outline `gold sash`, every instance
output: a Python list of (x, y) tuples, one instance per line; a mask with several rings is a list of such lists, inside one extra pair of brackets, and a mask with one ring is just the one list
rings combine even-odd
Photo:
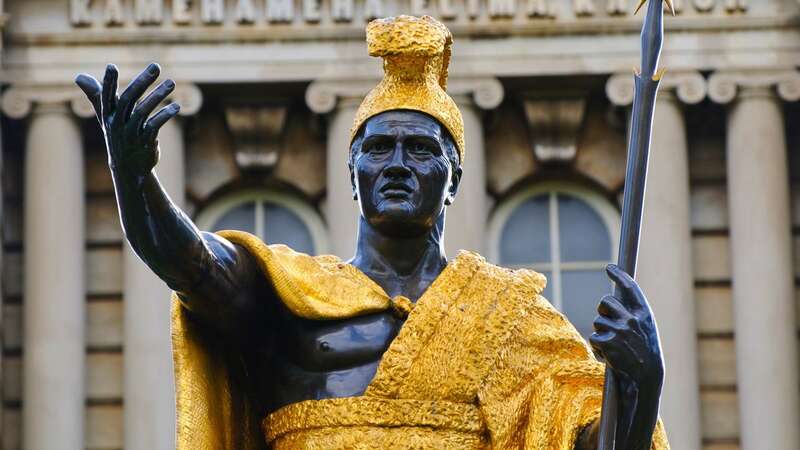
[[(461, 251), (410, 310), (408, 318), (380, 362), (375, 377), (362, 397), (304, 401), (281, 408), (264, 419), (260, 435), (257, 424), (265, 412), (254, 411), (248, 392), (232, 381), (237, 372), (223, 355), (231, 351), (195, 334), (191, 321), (177, 301), (173, 317), (178, 405), (178, 450), (234, 449), (253, 450), (265, 448), (266, 442), (274, 449), (425, 448), (573, 450), (578, 431), (599, 417), (604, 369), (569, 322), (540, 295), (546, 281), (542, 275), (526, 270), (508, 270), (490, 264), (477, 254)], [(223, 236), (254, 254), (284, 303), (297, 316), (321, 320), (351, 317), (389, 308), (393, 302), (378, 285), (357, 269), (332, 256), (312, 257), (294, 252), (284, 246), (270, 246), (243, 232), (223, 232)], [(660, 450), (669, 448), (660, 422), (652, 448)]]

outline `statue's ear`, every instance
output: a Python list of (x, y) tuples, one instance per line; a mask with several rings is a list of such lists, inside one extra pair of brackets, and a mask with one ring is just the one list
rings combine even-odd
[(450, 205), (454, 202), (458, 189), (463, 172), (462, 167), (459, 165), (453, 172), (451, 179), (450, 185), (448, 189), (448, 195), (445, 201), (445, 205)]
[(356, 187), (354, 167), (351, 161), (348, 161), (348, 165), (350, 176), (351, 186), (352, 196), (353, 200), (358, 200), (358, 195)]

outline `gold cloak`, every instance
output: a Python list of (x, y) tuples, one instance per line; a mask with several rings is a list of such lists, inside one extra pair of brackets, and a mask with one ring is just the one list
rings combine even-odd
[[(572, 450), (579, 430), (599, 417), (602, 393), (603, 369), (572, 325), (540, 295), (546, 281), (542, 275), (528, 270), (510, 270), (491, 265), (475, 253), (462, 251), (445, 269), (411, 309), (408, 318), (383, 357), (372, 382), (361, 397), (304, 401), (283, 407), (264, 418), (253, 401), (246, 383), (236, 383), (242, 368), (237, 367), (235, 351), (199, 330), (175, 296), (173, 302), (173, 349), (175, 361), (178, 424), (177, 450), (336, 449), (388, 449), (427, 448)], [(268, 246), (254, 236), (241, 232), (222, 232), (223, 236), (249, 250), (257, 259), (285, 305), (300, 317), (322, 320), (341, 319), (408, 304), (407, 299), (392, 299), (362, 272), (332, 256), (310, 257), (280, 245)], [(663, 428), (659, 421), (652, 448), (660, 450), (669, 448)]]

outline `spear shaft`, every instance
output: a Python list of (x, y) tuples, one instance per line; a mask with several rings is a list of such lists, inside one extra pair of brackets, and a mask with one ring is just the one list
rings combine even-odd
[[(621, 224), (621, 235), (618, 254), (618, 266), (635, 278), (650, 146), (656, 96), (662, 72), (657, 71), (663, 40), (663, 7), (662, 0), (649, 2), (642, 29), (641, 36), (641, 71), (634, 74), (635, 86), (627, 153), (627, 164), (623, 198), (623, 206)], [(605, 373), (605, 379), (598, 445), (598, 450), (613, 450), (623, 447), (624, 443), (616, 440), (618, 428), (619, 402), (618, 382), (611, 368), (607, 365)], [(617, 298), (622, 294), (616, 286), (613, 293)], [(639, 7), (646, 1), (641, 0)]]

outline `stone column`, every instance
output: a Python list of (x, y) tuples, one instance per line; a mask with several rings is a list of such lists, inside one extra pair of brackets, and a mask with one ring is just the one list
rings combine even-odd
[[(320, 80), (312, 83), (306, 91), (306, 103), (313, 112), (320, 114), (329, 114), (327, 149), (328, 153), (326, 214), (332, 253), (343, 258), (349, 258), (354, 254), (359, 211), (357, 203), (353, 199), (350, 179), (346, 164), (349, 153), (350, 129), (357, 109), (361, 100), (378, 81), (326, 81)], [(474, 79), (453, 79), (448, 84), (448, 93), (458, 100), (464, 117), (467, 152), (463, 178), (467, 184), (462, 184), (456, 201), (448, 212), (445, 245), (449, 255), (454, 256), (458, 247), (481, 251), (484, 246), (485, 237), (483, 233), (488, 212), (488, 202), (485, 191), (485, 168), (483, 150), (483, 132), (479, 114), (474, 108), (492, 109), (498, 106), (503, 98), (503, 88), (499, 81), (493, 78), (478, 78)]]
[(742, 449), (747, 450), (764, 449), (787, 450), (800, 448), (800, 405), (798, 363), (787, 152), (783, 116), (777, 91), (786, 100), (800, 99), (800, 74), (792, 71), (783, 73), (714, 73), (709, 80), (710, 94), (713, 100), (723, 103), (732, 102), (728, 116), (727, 147), (727, 165), (736, 351)]
[[(685, 121), (680, 103), (698, 103), (706, 97), (706, 82), (698, 72), (678, 72), (667, 75), (662, 82), (656, 105), (638, 265), (636, 277), (646, 294), (656, 317), (661, 339), (666, 371), (661, 406), (661, 413), (672, 447), (689, 450), (699, 450), (702, 445), (696, 327), (693, 288), (687, 136)], [(633, 99), (633, 76), (627, 73), (612, 76), (607, 85), (608, 96), (616, 105), (630, 105)]]
[[(170, 290), (136, 255), (126, 241), (123, 263), (124, 271), (124, 429), (124, 449), (129, 450), (168, 450), (174, 448), (175, 422), (175, 399), (170, 330)], [(157, 177), (173, 201), (179, 206), (183, 206), (185, 189), (184, 176), (184, 141), (181, 116), (193, 114), (199, 109), (202, 99), (199, 89), (194, 85), (178, 82), (171, 99), (181, 104), (181, 115), (168, 121), (159, 132), (160, 159), (156, 169)]]
[(448, 257), (454, 257), (460, 249), (472, 250), (485, 255), (486, 237), (485, 231), (488, 218), (489, 201), (486, 188), (486, 169), (482, 113), (471, 99), (464, 99), (458, 98), (458, 104), (464, 121), (465, 139), (465, 160), (462, 166), (463, 172), (460, 185), (454, 203), (446, 208), (445, 247)]
[(24, 270), (23, 374), (23, 448), (78, 450), (84, 448), (85, 388), (85, 200), (82, 138), (79, 126), (68, 106), (65, 90), (29, 89), (13, 87), (5, 93), (2, 103), (3, 113), (18, 119), (30, 114), (25, 153)]
[(335, 110), (331, 112), (328, 118), (326, 183), (327, 187), (325, 214), (329, 231), (331, 253), (345, 259), (349, 259), (354, 256), (360, 211), (357, 201), (353, 198), (351, 182), (347, 163), (349, 155), (350, 131), (360, 99), (346, 99), (339, 102)]

